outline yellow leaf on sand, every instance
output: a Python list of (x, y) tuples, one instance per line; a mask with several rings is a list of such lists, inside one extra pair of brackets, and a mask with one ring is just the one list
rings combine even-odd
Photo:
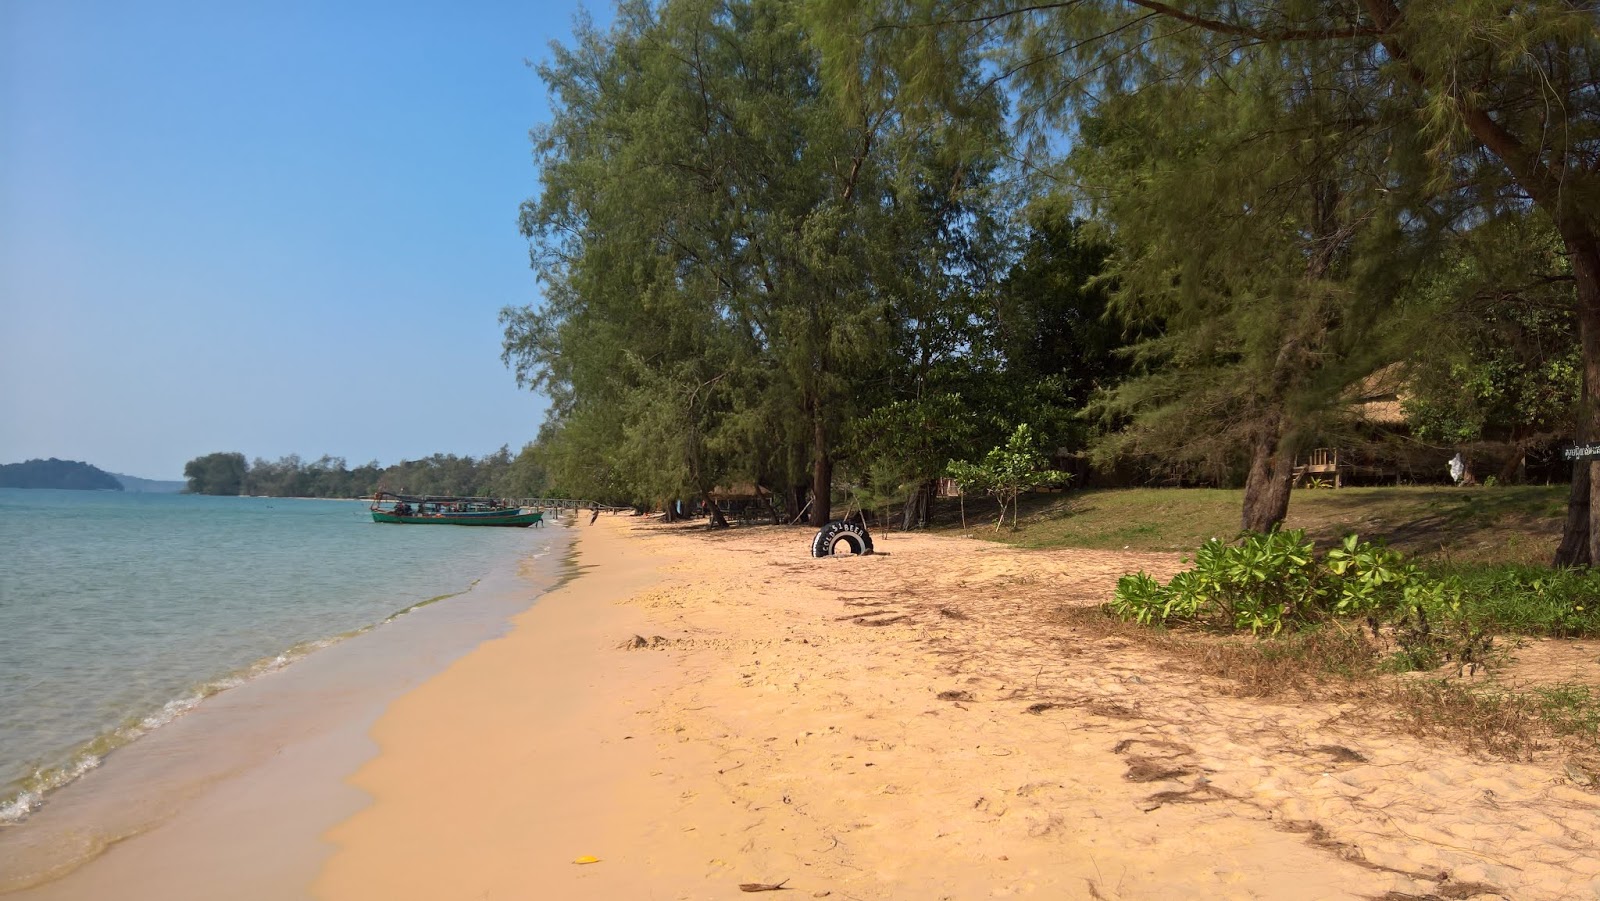
[(598, 857), (584, 855), (577, 858), (572, 862), (576, 864), (591, 864), (600, 862)]

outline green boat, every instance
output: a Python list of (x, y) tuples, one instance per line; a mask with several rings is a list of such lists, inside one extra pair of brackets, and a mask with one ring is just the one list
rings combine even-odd
[(514, 505), (502, 500), (490, 498), (440, 496), (410, 496), (378, 491), (369, 507), (374, 521), (379, 523), (519, 527), (526, 527), (541, 524), (543, 513)]

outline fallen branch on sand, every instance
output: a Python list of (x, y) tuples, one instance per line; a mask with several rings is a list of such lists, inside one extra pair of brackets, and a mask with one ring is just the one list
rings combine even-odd
[(765, 883), (748, 883), (740, 884), (739, 889), (744, 892), (761, 892), (785, 890), (784, 887), (788, 880), (786, 879), (778, 883), (769, 884)]

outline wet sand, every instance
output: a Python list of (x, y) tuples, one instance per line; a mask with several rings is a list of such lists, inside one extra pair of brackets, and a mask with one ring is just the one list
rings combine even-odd
[(720, 898), (739, 896), (740, 883), (782, 883), (798, 897), (869, 899), (987, 898), (1600, 898), (1600, 796), (1572, 784), (1553, 759), (1514, 765), (1373, 728), (1346, 705), (1232, 699), (1125, 639), (1076, 633), (1059, 608), (1103, 602), (1123, 571), (1171, 572), (1177, 557), (1085, 551), (1030, 552), (954, 538), (888, 535), (874, 557), (810, 559), (808, 531), (756, 528), (711, 535), (608, 517), (579, 531), (584, 575), (520, 616), (511, 634), (486, 644), (390, 707), (372, 731), (381, 752), (352, 779), (374, 802), (327, 834), (337, 849), (312, 887), (319, 899)]

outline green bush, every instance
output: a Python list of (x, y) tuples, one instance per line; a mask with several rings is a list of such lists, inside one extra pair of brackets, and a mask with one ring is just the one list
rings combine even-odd
[(1265, 534), (1247, 533), (1233, 546), (1211, 538), (1195, 552), (1192, 568), (1179, 572), (1165, 587), (1143, 572), (1121, 578), (1110, 608), (1116, 615), (1150, 625), (1187, 624), (1273, 633), (1339, 617), (1364, 617), (1393, 624), (1406, 658), (1396, 665), (1425, 668), (1438, 658), (1467, 660), (1480, 653), (1490, 631), (1558, 637), (1600, 636), (1600, 573), (1514, 565), (1419, 568), (1391, 549), (1350, 536), (1320, 557), (1302, 532), (1281, 530)]
[(1470, 566), (1434, 566), (1426, 567), (1427, 582), (1438, 587), (1418, 594), (1414, 601), (1436, 620), (1464, 619), (1518, 634), (1557, 637), (1600, 636), (1600, 575), (1592, 571), (1519, 565)]
[(1313, 545), (1300, 530), (1276, 530), (1269, 533), (1247, 533), (1233, 546), (1214, 538), (1202, 545), (1193, 558), (1194, 567), (1177, 574), (1165, 587), (1143, 572), (1120, 579), (1111, 607), (1115, 614), (1145, 624), (1193, 623), (1276, 634), (1286, 626), (1296, 627), (1338, 616), (1373, 615), (1399, 607), (1417, 573), (1396, 551), (1361, 541), (1353, 534), (1319, 560)]

